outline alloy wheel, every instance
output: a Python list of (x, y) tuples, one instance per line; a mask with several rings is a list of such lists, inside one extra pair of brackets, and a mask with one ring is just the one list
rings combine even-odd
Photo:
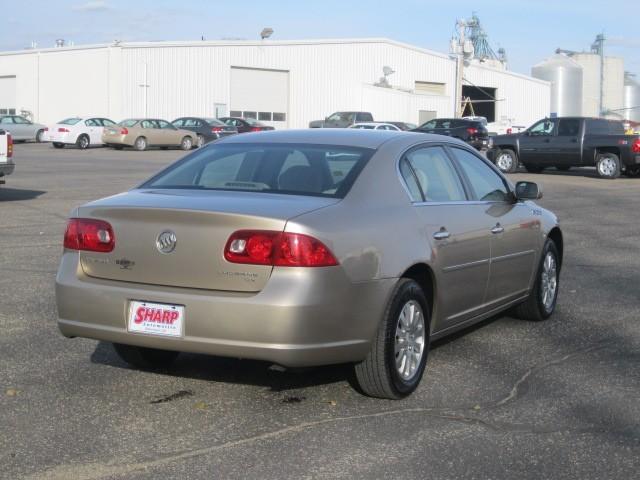
[(416, 374), (419, 369), (425, 349), (425, 322), (423, 313), (420, 304), (414, 300), (410, 300), (403, 307), (398, 318), (395, 337), (395, 345), (394, 352), (397, 372), (404, 381), (411, 380)]
[(547, 252), (543, 264), (541, 275), (541, 289), (540, 291), (542, 304), (548, 312), (553, 306), (557, 292), (557, 267), (555, 255), (551, 252)]

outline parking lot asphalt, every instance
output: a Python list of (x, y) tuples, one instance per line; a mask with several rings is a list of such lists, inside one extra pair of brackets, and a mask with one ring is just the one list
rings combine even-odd
[(530, 323), (502, 315), (433, 345), (423, 382), (416, 393), (403, 401), (382, 401), (361, 396), (350, 386), (350, 368), (341, 366), (286, 372), (263, 363), (183, 354), (171, 370), (156, 373), (133, 370), (120, 361), (109, 344), (90, 340), (64, 338), (57, 331), (54, 282), (67, 214), (78, 204), (131, 188), (184, 153), (179, 151), (54, 150), (47, 144), (27, 144), (15, 146), (16, 171), (0, 189), (0, 478), (84, 479), (339, 478), (531, 478), (620, 479), (637, 478), (640, 462), (640, 292), (640, 179), (599, 180), (591, 169), (511, 176), (543, 183), (545, 195), (540, 204), (558, 213), (565, 236), (565, 254), (557, 311), (546, 323)]

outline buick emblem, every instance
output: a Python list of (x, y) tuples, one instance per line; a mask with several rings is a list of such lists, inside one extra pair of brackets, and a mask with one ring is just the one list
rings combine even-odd
[(177, 239), (176, 235), (173, 231), (167, 230), (159, 234), (156, 240), (156, 246), (159, 252), (166, 254), (173, 252), (175, 248), (177, 243)]

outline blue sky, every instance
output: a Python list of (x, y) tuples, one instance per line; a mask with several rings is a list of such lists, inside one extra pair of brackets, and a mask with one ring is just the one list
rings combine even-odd
[(265, 25), (275, 29), (273, 39), (384, 37), (447, 53), (456, 18), (467, 18), (476, 10), (488, 34), (491, 46), (506, 48), (512, 70), (529, 74), (531, 66), (552, 53), (558, 47), (574, 50), (588, 49), (596, 34), (602, 32), (609, 38), (606, 48), (608, 54), (625, 57), (625, 69), (640, 74), (640, 35), (637, 0), (587, 0), (575, 1), (519, 0), (503, 1), (491, 0), (457, 1), (405, 0), (320, 0), (90, 0), (40, 0), (14, 1), (2, 0), (12, 7), (3, 9), (3, 26), (0, 30), (0, 50), (19, 50), (29, 46), (33, 40), (41, 47), (53, 46), (56, 38), (63, 38), (76, 44), (101, 43), (114, 41), (197, 40), (203, 36), (208, 40), (230, 38), (255, 39)]

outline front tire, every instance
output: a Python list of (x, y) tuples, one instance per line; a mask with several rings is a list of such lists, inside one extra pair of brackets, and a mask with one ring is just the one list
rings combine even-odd
[(44, 140), (44, 129), (43, 131), (42, 129), (37, 131), (35, 139), (36, 143), (42, 143)]
[(429, 338), (430, 312), (428, 302), (421, 288), (414, 280), (403, 278), (398, 283), (385, 310), (383, 319), (376, 336), (372, 342), (370, 352), (363, 361), (355, 365), (355, 374), (358, 385), (364, 394), (377, 398), (398, 399), (405, 397), (413, 392), (419, 384), (425, 370), (429, 348)]
[(540, 321), (545, 320), (551, 316), (555, 309), (558, 295), (560, 266), (558, 252), (556, 245), (551, 239), (547, 239), (544, 246), (541, 259), (539, 265), (534, 286), (527, 300), (516, 307), (514, 312), (517, 317), (525, 320), (536, 321)]
[(138, 151), (142, 151), (146, 150), (147, 146), (147, 141), (145, 137), (137, 137), (134, 143), (134, 149)]
[(198, 135), (197, 138), (197, 143), (196, 141), (197, 148), (202, 148), (205, 144), (205, 139), (203, 135)]
[(513, 173), (517, 171), (518, 165), (518, 158), (516, 154), (513, 150), (509, 149), (502, 149), (497, 152), (495, 160), (496, 166), (504, 173)]
[(90, 140), (88, 136), (83, 134), (78, 137), (78, 138), (76, 142), (76, 146), (80, 149), (84, 150), (88, 148), (90, 144)]
[(607, 179), (615, 179), (619, 177), (621, 169), (620, 165), (620, 161), (618, 156), (612, 153), (605, 152), (597, 155), (596, 162), (596, 169), (598, 174), (600, 178)]
[(116, 352), (121, 359), (128, 364), (134, 367), (142, 369), (161, 369), (168, 368), (175, 360), (180, 352), (155, 349), (115, 343), (113, 345)]
[(57, 142), (53, 142), (53, 147), (57, 149), (61, 149), (65, 147), (65, 144), (63, 143)]

